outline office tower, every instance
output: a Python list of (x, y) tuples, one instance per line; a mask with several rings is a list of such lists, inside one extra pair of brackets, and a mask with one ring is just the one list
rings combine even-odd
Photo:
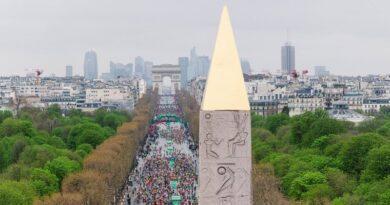
[(152, 84), (152, 74), (153, 62), (147, 61), (145, 61), (144, 64), (144, 71), (145, 69), (144, 74), (145, 72), (144, 79), (146, 80), (147, 84), (147, 86), (151, 86)]
[(181, 87), (184, 88), (186, 87), (187, 83), (187, 73), (189, 65), (189, 58), (187, 57), (179, 57), (178, 59), (178, 63), (180, 67), (181, 71)]
[(128, 77), (132, 76), (133, 70), (133, 64), (131, 63), (125, 65), (121, 63), (115, 63), (111, 61), (110, 64), (110, 72), (114, 79), (115, 78)]
[(290, 74), (291, 72), (291, 71), (295, 70), (295, 47), (293, 46), (288, 42), (287, 41), (283, 47), (282, 45), (281, 52), (282, 70), (282, 74)]
[(73, 67), (71, 65), (67, 65), (66, 68), (66, 73), (65, 77), (70, 78), (73, 76)]
[(315, 69), (315, 75), (318, 76), (326, 76), (330, 75), (330, 73), (326, 68), (325, 66), (316, 66), (314, 67)]
[(84, 78), (88, 80), (97, 79), (98, 77), (98, 72), (97, 57), (96, 53), (93, 51), (89, 51), (87, 52), (86, 52), (84, 60)]
[(241, 60), (241, 64), (242, 72), (245, 74), (251, 74), (251, 66), (248, 60), (244, 59)]
[(196, 53), (196, 48), (194, 47), (190, 52), (189, 67), (187, 71), (187, 79), (188, 81), (194, 78), (198, 75), (198, 57)]
[(135, 75), (142, 77), (144, 76), (144, 68), (145, 64), (144, 66), (144, 61), (142, 57), (138, 56), (139, 57), (136, 57), (134, 61), (134, 65)]
[(207, 76), (210, 65), (210, 60), (208, 56), (198, 56), (196, 53), (196, 49), (195, 47), (191, 50), (190, 54), (189, 65), (187, 71), (187, 81), (189, 81), (194, 78), (200, 76)]
[(208, 56), (199, 56), (198, 59), (198, 67), (197, 76), (200, 76), (207, 77), (210, 65), (210, 60)]

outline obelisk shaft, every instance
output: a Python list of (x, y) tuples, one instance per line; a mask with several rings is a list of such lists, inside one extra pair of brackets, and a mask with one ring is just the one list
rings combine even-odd
[(214, 50), (212, 61), (207, 81), (201, 108), (200, 116), (199, 149), (200, 164), (199, 169), (199, 205), (248, 205), (252, 204), (251, 171), (251, 129), (249, 104), (240, 63), (240, 59), (238, 54), (227, 8), (225, 7), (222, 13), (221, 21)]

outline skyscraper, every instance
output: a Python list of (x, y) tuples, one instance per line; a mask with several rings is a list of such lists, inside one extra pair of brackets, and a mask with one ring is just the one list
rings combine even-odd
[(207, 76), (210, 65), (210, 60), (208, 56), (199, 56), (196, 54), (196, 50), (195, 47), (191, 50), (190, 54), (189, 65), (187, 71), (187, 80), (190, 80), (198, 76)]
[(326, 76), (330, 75), (330, 73), (327, 69), (326, 66), (316, 66), (314, 67), (315, 69), (315, 75), (318, 76)]
[(244, 59), (241, 60), (241, 64), (242, 72), (245, 74), (251, 74), (251, 66), (248, 60)]
[(288, 74), (293, 70), (295, 70), (295, 47), (293, 46), (288, 42), (287, 41), (283, 47), (282, 45), (281, 52), (282, 71), (283, 74)]
[(144, 78), (146, 81), (148, 86), (151, 86), (152, 84), (152, 74), (153, 62), (149, 61), (145, 61), (144, 64)]
[(73, 76), (73, 67), (71, 65), (67, 65), (66, 68), (66, 72), (65, 77), (70, 78)]
[(202, 76), (207, 77), (210, 65), (210, 60), (208, 56), (199, 56), (198, 59), (198, 63), (197, 76)]
[(133, 64), (131, 63), (125, 65), (121, 63), (115, 63), (111, 61), (110, 64), (110, 71), (111, 75), (115, 78), (122, 77), (128, 77), (132, 76), (133, 70)]
[(186, 87), (188, 79), (187, 73), (189, 65), (189, 58), (187, 57), (179, 57), (178, 59), (178, 63), (180, 67), (181, 71), (181, 87), (184, 88)]
[(86, 52), (84, 60), (84, 78), (88, 80), (97, 79), (98, 77), (98, 72), (97, 57), (96, 53), (93, 51), (89, 51), (87, 52)]
[(194, 47), (190, 52), (189, 67), (187, 71), (187, 80), (191, 80), (192, 79), (198, 75), (198, 57), (196, 53), (196, 48)]
[(135, 75), (142, 77), (144, 76), (144, 71), (145, 73), (144, 69), (145, 65), (144, 66), (144, 61), (142, 57), (138, 56), (139, 57), (136, 57), (134, 61)]

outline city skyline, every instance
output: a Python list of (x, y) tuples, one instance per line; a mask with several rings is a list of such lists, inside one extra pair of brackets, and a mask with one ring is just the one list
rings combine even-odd
[(216, 32), (217, 23), (216, 19), (223, 4), (227, 3), (231, 9), (233, 23), (241, 57), (249, 60), (254, 71), (268, 70), (273, 71), (280, 68), (280, 47), (286, 40), (286, 30), (291, 31), (289, 40), (296, 48), (296, 69), (310, 69), (314, 75), (314, 66), (325, 65), (331, 73), (356, 75), (375, 74), (385, 74), (390, 66), (387, 59), (390, 52), (390, 44), (389, 15), (385, 8), (390, 7), (390, 2), (382, 1), (369, 2), (360, 0), (356, 1), (318, 1), (314, 3), (306, 0), (261, 2), (239, 1), (201, 1), (181, 2), (170, 0), (158, 2), (148, 0), (140, 2), (117, 1), (115, 5), (108, 1), (97, 2), (87, 1), (16, 1), (5, 0), (0, 3), (0, 28), (3, 32), (0, 37), (1, 75), (24, 74), (26, 69), (40, 68), (45, 70), (44, 76), (53, 73), (59, 76), (64, 76), (64, 66), (73, 65), (73, 75), (83, 75), (83, 54), (89, 50), (94, 50), (98, 54), (99, 74), (109, 71), (109, 62), (131, 62), (137, 55), (157, 63), (176, 63), (178, 57), (188, 54), (188, 50), (194, 46), (198, 47), (198, 52), (211, 57), (213, 37)]

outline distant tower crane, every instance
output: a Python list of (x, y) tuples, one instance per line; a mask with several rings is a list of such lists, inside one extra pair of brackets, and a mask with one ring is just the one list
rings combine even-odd
[(41, 69), (33, 69), (33, 70), (35, 73), (35, 79), (36, 77), (35, 82), (36, 85), (40, 85), (41, 81), (40, 77), (43, 73), (44, 71)]
[(306, 68), (305, 70), (301, 70), (302, 75), (301, 73), (300, 75), (300, 72), (296, 70), (291, 70), (290, 73), (289, 73), (292, 79), (293, 87), (296, 88), (298, 87), (299, 81), (299, 77), (303, 77), (301, 78), (305, 79), (305, 77), (308, 73), (308, 71)]

